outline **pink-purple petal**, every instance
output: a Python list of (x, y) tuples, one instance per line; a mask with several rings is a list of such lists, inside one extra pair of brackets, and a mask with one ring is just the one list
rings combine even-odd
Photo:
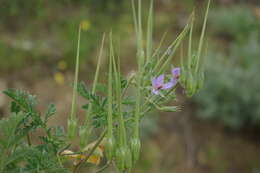
[(174, 85), (172, 82), (167, 82), (169, 83), (165, 83), (162, 88), (163, 89), (165, 90), (168, 89), (172, 88)]
[(152, 85), (155, 89), (156, 88), (157, 82), (157, 78), (153, 77), (155, 78), (152, 78)]
[(170, 84), (171, 82), (174, 87), (177, 83), (177, 79), (175, 78), (171, 78), (170, 82)]
[(159, 91), (156, 89), (152, 89), (152, 93), (156, 95), (159, 95)]
[(158, 85), (163, 85), (164, 81), (164, 75), (163, 74), (161, 75), (157, 78), (157, 81), (156, 81)]

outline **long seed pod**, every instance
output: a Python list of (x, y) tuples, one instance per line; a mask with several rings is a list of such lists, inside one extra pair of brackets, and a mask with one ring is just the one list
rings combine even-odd
[[(91, 137), (92, 129), (92, 123), (91, 119), (92, 119), (91, 115), (92, 109), (92, 104), (90, 103), (86, 112), (86, 115), (83, 126), (80, 127), (79, 133), (80, 141), (80, 146), (82, 150), (86, 146), (89, 141), (90, 135)], [(101, 63), (103, 52), (104, 45), (105, 39), (105, 34), (103, 34), (102, 41), (98, 57), (98, 60), (95, 75), (93, 83), (92, 92), (92, 94), (95, 94), (96, 90), (97, 83), (99, 75)]]
[(68, 135), (69, 139), (73, 139), (75, 136), (77, 132), (77, 126), (76, 111), (77, 111), (76, 107), (77, 103), (77, 91), (78, 83), (79, 65), (79, 58), (80, 46), (81, 30), (81, 26), (79, 26), (78, 36), (77, 49), (76, 61), (75, 70), (74, 82), (73, 89), (72, 101), (70, 119), (69, 117), (68, 124)]
[(113, 134), (113, 115), (112, 117), (113, 112), (112, 108), (113, 104), (113, 85), (112, 87), (113, 81), (113, 75), (112, 58), (113, 54), (112, 37), (112, 33), (110, 33), (110, 47), (109, 64), (109, 68), (108, 85), (108, 110), (107, 123), (108, 131), (107, 136), (106, 153), (108, 160), (112, 160), (114, 153), (114, 146), (115, 144)]
[(210, 6), (211, 0), (208, 0), (208, 2), (205, 15), (204, 19), (203, 24), (202, 30), (199, 43), (197, 58), (198, 59), (197, 61), (196, 68), (196, 72), (198, 72), (199, 68), (200, 59), (202, 51), (203, 43), (204, 43), (204, 39), (207, 23), (208, 15)]
[(185, 88), (187, 97), (190, 97), (197, 93), (199, 89), (201, 89), (203, 85), (204, 81), (204, 70), (203, 66), (201, 62), (201, 58), (202, 50), (204, 39), (206, 28), (207, 21), (209, 9), (211, 1), (212, 0), (208, 0), (208, 2), (203, 24), (202, 30), (199, 42), (198, 50), (196, 54), (192, 54), (192, 37), (193, 31), (194, 15), (192, 15), (192, 19), (189, 36), (188, 56), (188, 63), (184, 65), (183, 62), (183, 54), (181, 59), (183, 75), (181, 77), (181, 85)]
[[(133, 131), (133, 135), (130, 141), (130, 147), (132, 155), (133, 162), (137, 161), (139, 157), (140, 148), (139, 129), (140, 114), (141, 100), (141, 95), (142, 79), (143, 67), (144, 69), (145, 56), (142, 45), (142, 30), (141, 9), (141, 0), (139, 0), (138, 3), (138, 16), (135, 23), (137, 30), (136, 28), (137, 44), (137, 60), (138, 64), (137, 81), (137, 95), (135, 107), (134, 118)], [(152, 18), (153, 12), (152, 14), (153, 5), (153, 1), (151, 1), (151, 5), (150, 7), (148, 23), (147, 36), (147, 56), (146, 60), (148, 61), (151, 57), (152, 53)], [(133, 2), (132, 7), (133, 5), (134, 14), (136, 14), (135, 8), (135, 4)]]
[[(122, 108), (121, 89), (120, 70), (120, 59), (118, 58), (116, 63), (113, 50), (113, 46), (112, 49), (112, 57), (113, 69), (115, 80), (115, 91), (117, 107), (118, 121), (118, 129), (117, 127), (119, 140), (118, 147), (116, 153), (116, 162), (118, 169), (122, 171), (128, 169), (130, 164), (127, 161), (128, 156), (127, 153), (126, 133), (124, 117), (123, 118)], [(111, 37), (111, 42), (110, 40), (111, 45), (113, 45), (112, 36)]]
[(147, 61), (152, 57), (153, 43), (153, 0), (151, 0), (149, 13), (147, 27), (147, 36), (146, 51)]

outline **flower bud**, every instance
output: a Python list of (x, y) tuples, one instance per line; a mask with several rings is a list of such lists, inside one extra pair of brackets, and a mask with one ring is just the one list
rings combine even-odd
[(73, 139), (76, 135), (77, 125), (77, 120), (74, 118), (72, 118), (68, 120), (68, 137), (69, 139)]
[(112, 160), (112, 159), (114, 156), (115, 142), (113, 137), (108, 137), (106, 143), (105, 147), (106, 155), (106, 156), (108, 160)]
[(132, 159), (135, 164), (137, 161), (138, 161), (140, 153), (141, 143), (139, 138), (134, 137), (134, 139), (133, 137), (130, 141), (130, 146), (132, 154)]

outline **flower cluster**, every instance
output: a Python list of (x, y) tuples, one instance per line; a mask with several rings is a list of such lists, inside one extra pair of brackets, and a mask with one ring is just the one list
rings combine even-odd
[(164, 81), (165, 75), (163, 74), (157, 77), (154, 77), (152, 80), (152, 93), (156, 95), (159, 95), (160, 90), (165, 90), (170, 89), (175, 86), (178, 82), (178, 80), (180, 76), (180, 71), (181, 71), (179, 67), (175, 68), (173, 68), (171, 72), (172, 72), (172, 75), (170, 81), (168, 83), (164, 83)]

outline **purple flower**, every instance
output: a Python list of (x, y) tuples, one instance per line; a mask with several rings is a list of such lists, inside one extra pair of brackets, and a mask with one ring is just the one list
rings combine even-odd
[(172, 71), (173, 79), (178, 80), (180, 76), (181, 69), (178, 67), (177, 68), (173, 68)]
[(156, 95), (159, 95), (159, 91), (162, 90), (163, 90), (169, 89), (175, 85), (172, 84), (174, 84), (173, 82), (169, 82), (164, 84), (164, 75), (160, 75), (159, 77), (155, 78), (152, 79), (152, 93)]

